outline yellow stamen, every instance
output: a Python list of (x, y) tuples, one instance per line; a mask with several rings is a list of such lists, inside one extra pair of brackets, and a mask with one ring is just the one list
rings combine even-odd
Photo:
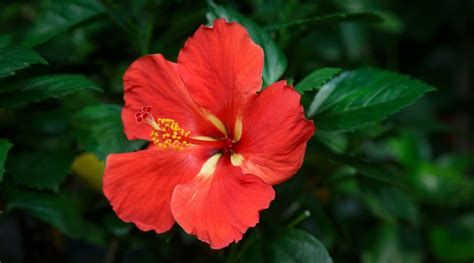
[(160, 148), (166, 149), (171, 148), (179, 151), (191, 146), (192, 144), (186, 141), (190, 134), (190, 132), (181, 128), (175, 120), (167, 118), (158, 118), (157, 120), (149, 123), (153, 129), (150, 135), (153, 142)]

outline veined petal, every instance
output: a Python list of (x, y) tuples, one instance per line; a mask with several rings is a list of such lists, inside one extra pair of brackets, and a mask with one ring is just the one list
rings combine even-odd
[(187, 183), (179, 185), (175, 188), (171, 203), (171, 207), (174, 218), (187, 233), (194, 235), (199, 239), (210, 244), (211, 248), (216, 249), (222, 248), (233, 242), (238, 242), (249, 227), (255, 226), (259, 220), (259, 211), (268, 208), (275, 195), (273, 188), (254, 175), (243, 174), (241, 169), (230, 164), (228, 158), (221, 157), (213, 174), (207, 174), (199, 175)]
[(123, 78), (124, 82), (124, 95), (125, 105), (122, 113), (122, 117), (125, 133), (129, 139), (141, 139), (150, 140), (150, 135), (151, 128), (147, 125), (143, 123), (137, 123), (135, 114), (140, 111), (145, 106), (152, 106), (152, 113), (155, 117), (170, 118), (174, 120), (187, 130), (191, 131), (193, 135), (204, 135), (208, 136), (222, 134), (205, 118), (204, 114), (194, 102), (189, 94), (177, 72), (177, 68), (176, 64), (168, 61), (160, 54), (155, 54), (142, 57), (135, 61), (127, 70)]
[(191, 95), (197, 104), (208, 109), (213, 114), (223, 121), (228, 129), (233, 129), (235, 119), (249, 99), (262, 87), (262, 74), (264, 59), (262, 49), (252, 41), (246, 29), (237, 23), (228, 23), (223, 19), (216, 19), (212, 27), (201, 26), (192, 37), (188, 39), (178, 57), (178, 71)]
[(161, 150), (153, 145), (146, 150), (122, 154), (113, 154), (108, 156), (103, 182), (103, 191), (119, 218), (126, 222), (132, 222), (143, 231), (153, 230), (159, 233), (169, 230), (174, 223), (170, 208), (171, 196), (176, 185), (185, 183), (192, 179), (199, 171), (206, 160), (210, 155), (209, 150), (205, 150), (195, 147), (181, 151), (169, 150)]
[(300, 103), (300, 96), (291, 86), (287, 86), (285, 81), (280, 81), (273, 84), (261, 92), (253, 102), (248, 107), (243, 116), (242, 123), (242, 134), (241, 139), (237, 145), (235, 151), (238, 155), (234, 158), (234, 162), (240, 165), (245, 173), (253, 174), (259, 177), (267, 183), (272, 184), (278, 184), (290, 178), (301, 166), (304, 156), (307, 141), (311, 138), (315, 130), (313, 123), (305, 118), (303, 108)]

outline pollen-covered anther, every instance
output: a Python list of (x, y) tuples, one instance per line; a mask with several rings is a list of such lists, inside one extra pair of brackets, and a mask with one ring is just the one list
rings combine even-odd
[(180, 127), (178, 123), (172, 119), (166, 118), (157, 118), (156, 122), (160, 129), (153, 129), (150, 135), (151, 135), (152, 140), (158, 147), (167, 149), (172, 148), (176, 150), (181, 150), (192, 145), (188, 140), (189, 135), (190, 137), (190, 132)]

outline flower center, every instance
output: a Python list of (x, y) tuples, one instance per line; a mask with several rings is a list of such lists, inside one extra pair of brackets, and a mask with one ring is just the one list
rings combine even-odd
[(152, 108), (148, 106), (144, 106), (140, 112), (137, 112), (135, 116), (138, 123), (144, 123), (149, 125), (152, 129), (151, 134), (150, 132), (151, 141), (160, 148), (167, 149), (171, 148), (179, 151), (194, 145), (199, 145), (211, 147), (218, 149), (222, 152), (232, 154), (233, 145), (236, 141), (228, 138), (227, 135), (219, 140), (211, 137), (203, 136), (191, 136), (191, 132), (180, 127), (179, 123), (172, 119), (168, 118), (157, 118), (156, 121), (151, 112)]
[(180, 127), (179, 124), (175, 120), (167, 118), (158, 118), (156, 121), (151, 113), (151, 107), (147, 106), (143, 107), (141, 112), (136, 112), (136, 121), (140, 123), (144, 122), (152, 127), (152, 130), (150, 134), (151, 139), (158, 147), (166, 149), (171, 148), (177, 150), (181, 150), (192, 145), (189, 141), (190, 132)]

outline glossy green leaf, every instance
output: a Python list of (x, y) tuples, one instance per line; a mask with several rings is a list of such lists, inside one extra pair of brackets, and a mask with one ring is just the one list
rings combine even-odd
[(329, 263), (333, 262), (326, 249), (322, 243), (310, 234), (302, 230), (290, 228), (288, 229), (284, 229), (276, 235), (272, 237), (261, 237), (260, 240), (254, 239), (252, 242), (251, 246), (244, 255), (240, 258), (240, 262), (257, 262), (272, 263), (295, 262), (308, 262)]
[(14, 145), (8, 142), (10, 141), (0, 138), (0, 182), (1, 182), (3, 178), (3, 174), (5, 170), (4, 167), (5, 162), (7, 158), (7, 153), (8, 155), (9, 149)]
[(73, 238), (80, 238), (96, 244), (105, 244), (105, 233), (97, 226), (85, 221), (82, 214), (82, 210), (79, 206), (74, 196), (66, 193), (57, 194), (35, 191), (30, 191), (16, 187), (12, 185), (8, 185), (5, 190), (5, 194), (6, 212), (10, 212), (13, 210), (21, 210), (45, 222), (50, 224), (66, 235)]
[(326, 83), (333, 78), (338, 75), (341, 71), (341, 69), (337, 68), (322, 68), (317, 70), (316, 70), (311, 73), (298, 83), (295, 88), (299, 93), (303, 93), (306, 91), (310, 91), (315, 89), (318, 90)]
[(121, 119), (121, 107), (117, 105), (107, 104), (100, 104), (87, 107), (82, 110), (75, 115), (73, 123), (75, 131), (75, 136), (81, 149), (88, 152), (94, 152), (98, 158), (104, 160), (108, 154), (113, 153), (130, 152), (138, 149), (145, 143), (142, 141), (129, 141), (126, 137), (123, 131), (123, 127)]
[(442, 225), (438, 225), (431, 229), (429, 235), (430, 245), (434, 254), (440, 261), (459, 262), (466, 262), (471, 261), (474, 257), (474, 214), (471, 213), (454, 219)]
[(316, 26), (329, 24), (333, 24), (343, 22), (351, 22), (374, 23), (378, 23), (383, 21), (382, 16), (375, 12), (353, 12), (351, 13), (337, 13), (326, 15), (309, 18), (301, 19), (294, 21), (273, 25), (269, 26), (264, 29), (269, 30), (276, 30), (298, 26), (305, 25)]
[(47, 64), (47, 61), (42, 58), (38, 53), (31, 49), (26, 48), (22, 47), (7, 47), (3, 48), (0, 48), (0, 79), (7, 76), (14, 75), (15, 71), (28, 67), (32, 64), (36, 64), (38, 63), (43, 64)]
[(416, 101), (427, 92), (435, 89), (418, 80), (411, 79), (407, 76), (387, 71), (370, 68), (348, 71), (344, 72), (324, 85), (318, 92), (310, 106), (308, 111), (308, 115), (313, 118), (318, 129), (324, 131), (350, 131), (384, 119)]
[(75, 153), (69, 148), (60, 148), (58, 149), (23, 152), (18, 153), (12, 152), (9, 159), (8, 158), (7, 166), (9, 178), (16, 183), (19, 184), (37, 189), (45, 189), (57, 192), (65, 179), (68, 175), (72, 161)]
[(23, 41), (23, 44), (27, 46), (35, 46), (44, 43), (57, 35), (66, 32), (76, 26), (94, 17), (103, 13), (104, 9), (98, 0), (66, 0), (64, 1), (53, 1), (56, 3), (51, 3), (36, 21), (31, 29), (27, 31)]
[(275, 42), (270, 35), (253, 21), (232, 9), (217, 5), (211, 1), (209, 4), (209, 11), (207, 14), (207, 18), (210, 23), (217, 18), (224, 18), (230, 22), (237, 22), (243, 25), (248, 31), (253, 41), (254, 41), (263, 48), (265, 57), (264, 58), (263, 80), (265, 85), (269, 85), (278, 80), (283, 74), (287, 66), (287, 60), (282, 50)]
[(19, 84), (20, 88), (3, 94), (0, 100), (0, 107), (8, 107), (21, 105), (26, 103), (35, 102), (48, 98), (55, 98), (67, 95), (74, 92), (82, 90), (90, 90), (101, 91), (101, 89), (94, 83), (85, 77), (86, 76), (71, 74), (60, 74), (58, 75), (51, 75), (38, 77), (27, 80)]

